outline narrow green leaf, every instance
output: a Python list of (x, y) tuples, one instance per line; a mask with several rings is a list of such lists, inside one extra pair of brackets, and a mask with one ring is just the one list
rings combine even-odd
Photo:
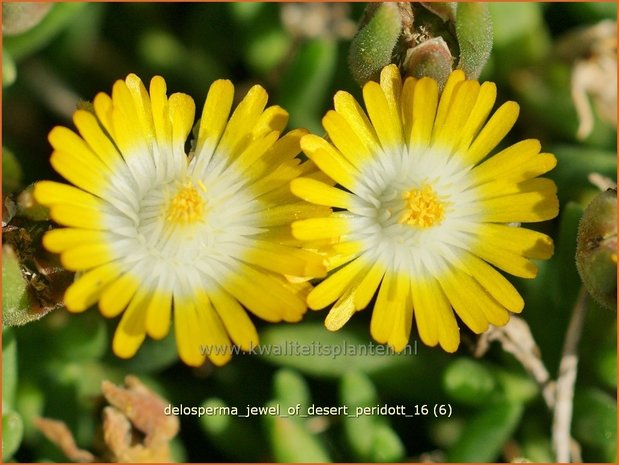
[(331, 96), (331, 84), (337, 63), (338, 54), (336, 41), (329, 39), (314, 39), (303, 42), (292, 61), (285, 71), (282, 77), (278, 102), (290, 113), (289, 127), (304, 127), (315, 133), (322, 133), (320, 121)]
[(459, 440), (452, 448), (447, 451), (447, 462), (477, 462), (484, 463), (497, 461), (502, 447), (511, 436), (519, 423), (523, 409), (521, 404), (516, 403), (503, 402), (489, 406), (472, 417), (466, 425), (463, 433)]
[(493, 31), (491, 18), (487, 3), (481, 2), (457, 2), (456, 27), (456, 33), (460, 50), (460, 55), (458, 67), (464, 70), (468, 79), (476, 79), (480, 74), (490, 55), (493, 43)]
[[(23, 173), (19, 163), (12, 151), (3, 146), (2, 151), (2, 190), (4, 195), (17, 191), (21, 185)], [(3, 52), (3, 61), (6, 54)], [(5, 71), (3, 62), (3, 64), (3, 74)]]
[(297, 369), (303, 374), (323, 377), (338, 378), (346, 371), (356, 369), (366, 373), (371, 373), (385, 369), (391, 366), (403, 367), (411, 364), (414, 356), (393, 354), (386, 346), (379, 345), (346, 327), (336, 333), (327, 331), (321, 322), (306, 322), (301, 325), (288, 326), (280, 325), (266, 327), (261, 334), (261, 346), (256, 349), (257, 353), (267, 361), (279, 366)]
[[(352, 453), (354, 459), (363, 462), (367, 462), (373, 460), (374, 439), (381, 417), (361, 415), (357, 417), (348, 416), (342, 417), (345, 439)], [(354, 415), (357, 407), (375, 406), (378, 402), (376, 389), (370, 379), (364, 374), (358, 371), (348, 371), (341, 379), (339, 391), (341, 405), (348, 406), (349, 415)]]
[(5, 412), (2, 417), (2, 461), (6, 463), (10, 459), (11, 459), (17, 450), (18, 450), (22, 440), (23, 434), (23, 423), (19, 414), (15, 412)]
[(465, 358), (460, 358), (453, 361), (446, 369), (443, 376), (443, 384), (445, 391), (449, 397), (465, 405), (483, 405), (488, 403), (496, 388), (496, 381), (491, 371), (480, 362)]
[[(267, 428), (267, 432), (271, 446), (273, 457), (276, 462), (291, 463), (319, 463), (330, 462), (331, 459), (323, 443), (317, 436), (306, 429), (305, 425), (293, 420), (289, 417), (275, 416), (265, 416), (264, 418)], [(268, 405), (276, 405), (274, 402)]]
[(4, 246), (2, 254), (2, 301), (3, 327), (8, 326), (21, 325), (31, 321), (30, 311), (32, 304), (31, 298), (27, 288), (27, 284), (22, 274), (18, 259), (14, 252), (10, 246)]
[(584, 444), (601, 449), (604, 455), (593, 460), (616, 462), (617, 449), (617, 404), (615, 399), (602, 391), (595, 388), (588, 388), (581, 391), (577, 391), (574, 400), (573, 433), (575, 438)]
[(273, 382), (274, 386), (274, 395), (280, 404), (282, 411), (292, 406), (301, 405), (301, 409), (305, 409), (311, 402), (311, 398), (308, 384), (303, 377), (293, 370), (285, 369), (280, 369), (275, 373)]
[(402, 27), (401, 15), (398, 3), (384, 3), (368, 4), (358, 32), (351, 44), (349, 54), (349, 66), (354, 79), (361, 85), (370, 80), (377, 80), (381, 69), (392, 62), (392, 55), (401, 33)]
[(399, 462), (403, 460), (406, 452), (405, 448), (401, 440), (394, 430), (387, 424), (378, 424), (374, 433), (372, 448), (372, 461), (379, 463), (388, 463)]
[(3, 407), (8, 408), (12, 407), (15, 401), (15, 397), (17, 390), (18, 375), (17, 354), (17, 345), (15, 336), (12, 328), (3, 329), (2, 340), (2, 399)]
[[(2, 51), (2, 88), (8, 87), (14, 83), (17, 77), (17, 72), (16, 65), (9, 51), (6, 49)], [(4, 157), (4, 148), (3, 150), (3, 159)], [(3, 163), (4, 166), (4, 160)]]

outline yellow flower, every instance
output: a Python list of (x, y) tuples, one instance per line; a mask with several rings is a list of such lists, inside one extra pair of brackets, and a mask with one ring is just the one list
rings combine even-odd
[(496, 99), (496, 85), (465, 80), (463, 71), (452, 72), (441, 95), (435, 80), (407, 78), (403, 85), (395, 64), (383, 69), (379, 83), (369, 82), (362, 88), (367, 114), (348, 92), (338, 92), (334, 97), (335, 111), (328, 112), (322, 121), (331, 142), (311, 134), (301, 138), (302, 149), (340, 188), (304, 176), (291, 181), (292, 193), (317, 205), (330, 206), (340, 209), (322, 218), (305, 219), (292, 223), (293, 235), (300, 240), (331, 243), (331, 269), (339, 268), (308, 294), (309, 308), (321, 309), (335, 302), (324, 323), (329, 330), (339, 330), (355, 312), (365, 308), (379, 288), (369, 328), (374, 339), (399, 351), (408, 343), (413, 317), (421, 340), (430, 347), (439, 344), (445, 351), (454, 352), (460, 343), (459, 326), (454, 314), (476, 334), (487, 330), (489, 324), (506, 325), (510, 312), (521, 312), (525, 303), (516, 290), (494, 267), (519, 277), (534, 278), (538, 269), (529, 259), (548, 259), (554, 251), (551, 239), (542, 233), (519, 227), (519, 222), (538, 222), (555, 217), (559, 211), (555, 185), (551, 180), (537, 177), (556, 166), (554, 155), (540, 152), (540, 142), (532, 139), (521, 141), (486, 159), (489, 153), (500, 143), (517, 119), (519, 108), (515, 102), (506, 102), (487, 120)]
[(181, 359), (189, 365), (199, 365), (205, 360), (203, 346), (211, 346), (209, 358), (216, 364), (224, 364), (232, 355), (228, 349), (231, 342), (247, 350), (258, 343), (256, 328), (241, 305), (265, 321), (299, 321), (306, 309), (305, 297), (310, 286), (298, 277), (324, 276), (326, 271), (322, 257), (299, 248), (289, 231), (291, 220), (328, 214), (329, 208), (308, 204), (291, 195), (288, 182), (296, 176), (316, 169), (312, 162), (301, 163), (297, 157), (300, 139), (307, 131), (294, 130), (279, 138), (289, 115), (277, 105), (266, 108), (267, 94), (261, 86), (254, 86), (230, 115), (235, 90), (229, 80), (218, 80), (210, 87), (191, 154), (186, 155), (186, 141), (194, 123), (195, 103), (189, 96), (178, 92), (167, 98), (165, 81), (159, 76), (152, 79), (149, 93), (138, 77), (132, 74), (115, 83), (111, 97), (101, 92), (94, 100), (94, 114), (80, 109), (73, 116), (79, 135), (63, 127), (55, 127), (48, 137), (54, 149), (50, 164), (74, 186), (45, 180), (36, 184), (35, 198), (50, 209), (51, 218), (64, 227), (46, 233), (43, 245), (60, 256), (65, 268), (80, 272), (64, 296), (67, 309), (80, 313), (98, 302), (102, 314), (112, 318), (124, 312), (113, 340), (113, 351), (122, 358), (133, 357), (147, 334), (156, 340), (168, 335), (173, 308), (176, 341)]

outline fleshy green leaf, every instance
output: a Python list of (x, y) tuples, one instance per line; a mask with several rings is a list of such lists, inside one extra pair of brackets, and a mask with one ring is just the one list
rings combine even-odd
[(485, 367), (482, 363), (469, 359), (461, 358), (453, 361), (444, 372), (443, 381), (444, 388), (449, 397), (465, 405), (480, 405), (487, 404), (496, 388), (496, 381), (491, 371)]
[(290, 118), (289, 127), (304, 127), (315, 133), (321, 133), (320, 121), (331, 96), (331, 84), (337, 63), (338, 54), (336, 41), (329, 39), (313, 39), (302, 43), (294, 58), (283, 74), (280, 89), (279, 104), (289, 112)]
[(401, 14), (397, 3), (383, 3), (369, 4), (366, 8), (359, 31), (351, 43), (349, 54), (349, 64), (353, 78), (361, 85), (370, 80), (377, 80), (381, 69), (392, 62), (392, 55), (399, 38), (402, 29)]
[(2, 338), (2, 399), (3, 407), (12, 407), (14, 403), (17, 390), (18, 375), (17, 356), (17, 344), (12, 328), (8, 328), (3, 331)]
[(402, 461), (405, 455), (406, 450), (400, 438), (390, 426), (386, 424), (378, 424), (374, 432), (372, 447), (372, 461), (379, 463), (390, 463)]
[(617, 404), (615, 399), (594, 387), (581, 391), (577, 391), (574, 400), (573, 433), (575, 438), (584, 444), (598, 448), (603, 451), (603, 456), (596, 458), (600, 461), (615, 462), (617, 453)]
[(283, 411), (289, 407), (300, 404), (302, 409), (310, 404), (311, 398), (308, 384), (301, 375), (292, 370), (284, 369), (280, 369), (275, 373), (273, 382), (274, 386), (274, 394)]
[(297, 369), (302, 373), (309, 375), (327, 377), (339, 377), (343, 372), (356, 369), (368, 374), (391, 366), (406, 366), (410, 361), (409, 356), (393, 354), (383, 355), (375, 355), (381, 351), (385, 353), (390, 353), (386, 347), (380, 346), (374, 355), (370, 353), (369, 347), (379, 345), (362, 337), (346, 327), (336, 333), (327, 331), (321, 323), (307, 322), (302, 325), (287, 326), (281, 325), (266, 327), (261, 334), (261, 346), (256, 350), (265, 360), (276, 365)]
[(505, 443), (509, 439), (519, 423), (523, 409), (520, 403), (501, 402), (490, 406), (471, 417), (462, 435), (458, 441), (447, 453), (447, 462), (475, 462), (484, 463), (497, 461), (501, 450)]
[[(331, 458), (322, 442), (315, 434), (308, 431), (304, 425), (287, 417), (266, 415), (264, 421), (267, 427), (267, 432), (271, 446), (274, 460), (278, 462), (291, 463), (317, 463), (330, 462)], [(268, 405), (276, 405), (272, 403)]]
[(493, 37), (492, 21), (490, 15), (488, 4), (484, 2), (457, 2), (456, 29), (456, 33), (460, 50), (460, 55), (458, 67), (463, 69), (468, 79), (476, 79), (480, 74), (490, 55), (492, 49)]
[(18, 450), (22, 440), (23, 434), (23, 423), (19, 414), (15, 412), (5, 412), (2, 417), (2, 459), (5, 464), (7, 460), (11, 459), (17, 450)]
[[(2, 151), (2, 191), (4, 195), (17, 191), (21, 185), (23, 173), (19, 163), (14, 154), (10, 150), (3, 146)], [(5, 72), (4, 63), (3, 64), (3, 73)], [(3, 61), (6, 54), (3, 52)], [(4, 83), (4, 76), (3, 78), (3, 85)]]
[(27, 283), (22, 274), (17, 256), (9, 246), (4, 246), (2, 254), (2, 302), (3, 326), (10, 326), (21, 325), (39, 317), (34, 318), (30, 311), (32, 306), (31, 297), (27, 288)]
[[(9, 51), (5, 49), (2, 52), (2, 88), (7, 87), (13, 84), (17, 77), (17, 71), (15, 63)], [(4, 148), (3, 150), (3, 159), (4, 157)], [(4, 166), (3, 171), (4, 173)]]

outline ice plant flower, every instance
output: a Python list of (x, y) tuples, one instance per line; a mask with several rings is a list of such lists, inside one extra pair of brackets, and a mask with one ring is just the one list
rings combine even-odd
[(555, 156), (541, 152), (538, 140), (524, 140), (488, 157), (516, 122), (519, 108), (515, 102), (504, 102), (488, 120), (496, 99), (495, 83), (466, 80), (462, 71), (452, 72), (441, 94), (435, 80), (407, 78), (403, 84), (395, 64), (383, 68), (379, 82), (369, 82), (362, 88), (367, 114), (349, 93), (339, 91), (334, 98), (335, 108), (322, 119), (330, 141), (310, 134), (301, 138), (302, 149), (339, 187), (303, 176), (292, 181), (291, 189), (296, 195), (315, 204), (339, 209), (323, 218), (302, 219), (292, 224), (293, 235), (300, 240), (331, 245), (330, 269), (338, 269), (308, 293), (308, 305), (317, 310), (334, 303), (324, 323), (329, 330), (340, 329), (356, 311), (366, 308), (379, 288), (371, 319), (370, 332), (374, 339), (401, 351), (408, 342), (414, 318), (421, 341), (430, 346), (440, 345), (446, 352), (456, 351), (460, 341), (458, 318), (473, 331), (481, 334), (490, 325), (505, 325), (510, 313), (522, 312), (524, 299), (497, 269), (522, 278), (533, 278), (538, 270), (530, 259), (547, 259), (553, 252), (553, 243), (547, 235), (518, 226), (522, 222), (539, 222), (558, 215), (557, 187), (551, 180), (537, 177), (555, 167)]
[(258, 343), (257, 330), (243, 307), (265, 321), (298, 321), (306, 309), (305, 296), (310, 285), (298, 278), (324, 275), (326, 271), (322, 257), (299, 248), (290, 234), (291, 220), (326, 214), (330, 209), (309, 204), (293, 196), (288, 187), (292, 178), (317, 168), (310, 161), (302, 164), (296, 156), (300, 151), (299, 140), (307, 131), (296, 129), (280, 137), (289, 116), (280, 106), (266, 107), (267, 93), (261, 86), (253, 86), (232, 113), (234, 88), (229, 80), (215, 80), (208, 92), (192, 150), (186, 154), (187, 138), (194, 125), (195, 103), (187, 94), (175, 93), (167, 98), (165, 81), (159, 76), (151, 79), (149, 93), (136, 74), (115, 82), (111, 96), (100, 92), (93, 101), (94, 113), (77, 109), (73, 119), (79, 134), (61, 126), (53, 129), (48, 137), (54, 150), (50, 161), (55, 170), (73, 185), (49, 181), (37, 182), (34, 198), (50, 208), (51, 217), (63, 227), (47, 232), (43, 241), (46, 248), (59, 254), (65, 268), (79, 272), (76, 280), (68, 289), (63, 300), (70, 311), (81, 312), (98, 302), (101, 313), (108, 318), (123, 314), (113, 339), (113, 351), (124, 359), (133, 356), (147, 335), (158, 340), (168, 334), (173, 313), (175, 335), (180, 357), (188, 365), (201, 365), (206, 353), (215, 364), (224, 364), (230, 357), (230, 342), (247, 350)]

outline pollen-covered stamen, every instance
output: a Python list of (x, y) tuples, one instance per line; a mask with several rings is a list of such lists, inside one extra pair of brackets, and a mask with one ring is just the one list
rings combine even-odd
[[(190, 224), (198, 221), (202, 219), (205, 211), (205, 201), (191, 181), (184, 182), (179, 190), (169, 202), (166, 216), (166, 220), (172, 223), (179, 224)], [(199, 182), (199, 186), (201, 190), (205, 190), (203, 183)]]
[(427, 185), (417, 189), (412, 189), (403, 193), (402, 197), (405, 201), (405, 209), (398, 221), (401, 224), (406, 224), (422, 228), (427, 228), (441, 222), (444, 216), (444, 205), (437, 196), (431, 186)]

